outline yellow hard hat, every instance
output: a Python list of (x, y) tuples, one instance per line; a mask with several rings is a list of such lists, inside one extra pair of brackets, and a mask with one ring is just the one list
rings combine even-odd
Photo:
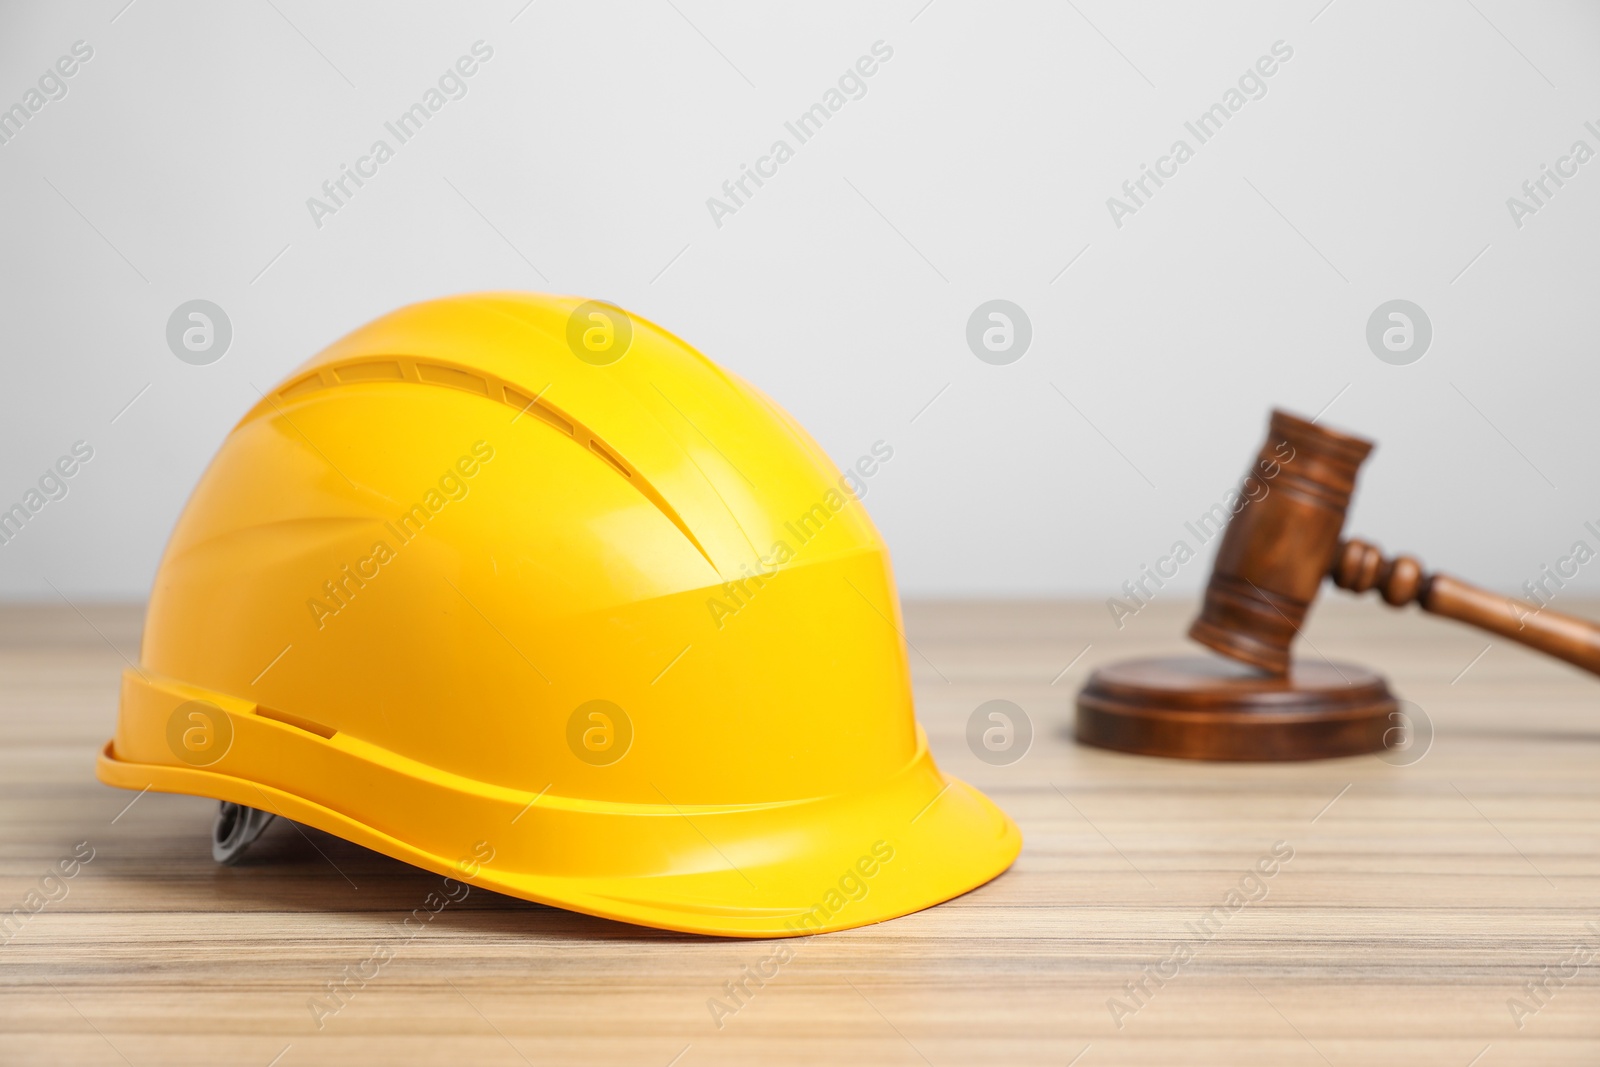
[(606, 304), (515, 292), (452, 297), (399, 309), (341, 339), (268, 392), (229, 434), (179, 519), (152, 590), (139, 667), (124, 671), (118, 729), (97, 763), (102, 782), (220, 799), (215, 854), (227, 863), (277, 814), (443, 875), (522, 898), (626, 922), (706, 934), (770, 937), (852, 928), (926, 908), (978, 886), (1008, 868), (1022, 845), (1018, 827), (982, 794), (937, 769), (916, 719), (900, 612), (884, 544), (852, 492), (893, 450), (885, 442), (848, 476), (771, 400), (661, 328)]

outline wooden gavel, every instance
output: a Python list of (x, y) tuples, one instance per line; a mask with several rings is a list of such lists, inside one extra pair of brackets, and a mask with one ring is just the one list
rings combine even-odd
[(1372, 442), (1324, 428), (1282, 411), (1274, 411), (1257, 463), (1247, 475), (1241, 499), (1247, 501), (1226, 527), (1200, 612), (1189, 632), (1190, 637), (1225, 655), (1280, 677), (1289, 672), (1289, 649), (1325, 576), (1356, 594), (1376, 587), (1386, 602), (1398, 608), (1414, 600), (1426, 611), (1475, 626), (1600, 674), (1600, 625), (1499, 595), (1444, 574), (1428, 573), (1409, 555), (1388, 559), (1371, 543), (1340, 538), (1359, 467), (1373, 448)]

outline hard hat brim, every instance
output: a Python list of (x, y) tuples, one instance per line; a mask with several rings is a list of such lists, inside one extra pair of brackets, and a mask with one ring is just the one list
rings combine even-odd
[[(898, 774), (865, 792), (775, 805), (655, 807), (649, 812), (542, 797), (542, 815), (560, 811), (559, 820), (517, 820), (520, 831), (500, 811), (484, 810), (483, 825), (473, 830), (484, 843), (500, 836), (492, 859), (471, 864), (400, 838), (310, 798), (214, 769), (120, 759), (112, 741), (98, 758), (97, 775), (106, 785), (215, 798), (272, 812), (446, 877), (534, 902), (628, 923), (697, 934), (752, 938), (803, 936), (870, 925), (921, 910), (961, 895), (1005, 872), (1021, 849), (1021, 834), (1013, 821), (976, 789), (938, 771), (920, 729), (916, 755)], [(637, 826), (646, 815), (665, 845), (649, 874), (582, 873), (560, 855), (564, 833), (595, 841), (598, 820), (625, 818)], [(516, 853), (512, 833), (530, 835), (561, 874), (514, 869), (496, 858)], [(571, 850), (581, 857), (585, 846), (574, 838)], [(484, 803), (481, 797), (463, 797), (467, 805)]]

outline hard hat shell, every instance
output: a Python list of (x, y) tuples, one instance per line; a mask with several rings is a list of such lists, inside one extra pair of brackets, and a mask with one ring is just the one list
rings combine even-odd
[(844, 475), (778, 405), (659, 327), (607, 305), (522, 293), (489, 293), (424, 302), (384, 316), (332, 345), (269, 392), (230, 433), (193, 494), (166, 549), (151, 596), (139, 667), (124, 671), (118, 729), (97, 763), (100, 780), (116, 786), (199, 795), (278, 814), (432, 871), (522, 898), (627, 922), (705, 934), (770, 937), (852, 928), (922, 909), (981, 885), (1007, 868), (1021, 848), (1018, 828), (980, 792), (939, 772), (916, 720), (901, 615), (885, 548)]

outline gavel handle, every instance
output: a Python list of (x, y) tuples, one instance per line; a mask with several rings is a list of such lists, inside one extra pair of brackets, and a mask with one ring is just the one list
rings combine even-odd
[(1386, 558), (1376, 546), (1355, 539), (1340, 544), (1329, 574), (1337, 586), (1359, 594), (1376, 587), (1386, 602), (1398, 608), (1414, 600), (1426, 611), (1489, 631), (1566, 661), (1592, 673), (1600, 674), (1600, 625), (1495, 594), (1445, 574), (1425, 574), (1419, 561), (1409, 556)]

